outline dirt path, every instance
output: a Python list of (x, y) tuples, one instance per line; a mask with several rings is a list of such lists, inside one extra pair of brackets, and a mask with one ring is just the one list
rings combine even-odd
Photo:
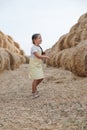
[(0, 74), (0, 130), (87, 130), (87, 78), (83, 78), (75, 76), (71, 72), (60, 69), (52, 68), (53, 67), (46, 68), (46, 66), (44, 66), (45, 74), (46, 77), (43, 82), (38, 86), (40, 97), (35, 99), (32, 99), (31, 92), (31, 80), (28, 79), (28, 65), (22, 65), (20, 68), (14, 71), (4, 71), (4, 72)]

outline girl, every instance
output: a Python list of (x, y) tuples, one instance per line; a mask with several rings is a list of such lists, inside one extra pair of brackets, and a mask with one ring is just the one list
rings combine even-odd
[(37, 87), (41, 82), (43, 80), (44, 76), (42, 66), (42, 59), (49, 59), (49, 57), (45, 55), (45, 54), (40, 46), (41, 42), (42, 44), (42, 39), (40, 34), (34, 34), (32, 37), (33, 47), (32, 45), (30, 58), (29, 67), (29, 76), (32, 80), (33, 78), (32, 89), (33, 98), (35, 98), (39, 96), (38, 94)]

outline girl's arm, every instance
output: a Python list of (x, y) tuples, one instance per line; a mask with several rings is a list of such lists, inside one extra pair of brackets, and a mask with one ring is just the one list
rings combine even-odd
[(36, 52), (34, 52), (34, 54), (37, 58), (42, 59), (50, 59), (49, 56), (43, 55), (41, 55)]

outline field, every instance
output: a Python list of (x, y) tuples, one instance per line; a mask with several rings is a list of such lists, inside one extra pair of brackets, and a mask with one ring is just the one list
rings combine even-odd
[(37, 99), (32, 99), (31, 89), (31, 85), (32, 81), (28, 78), (28, 73), (29, 73), (28, 69), (29, 65), (24, 64), (20, 66), (20, 68), (13, 71), (9, 71), (5, 70), (4, 72), (0, 74), (0, 130), (87, 130), (87, 78), (78, 77), (69, 71), (64, 70), (60, 68), (47, 67), (44, 64), (45, 78), (43, 81), (38, 87), (40, 97), (36, 98)]

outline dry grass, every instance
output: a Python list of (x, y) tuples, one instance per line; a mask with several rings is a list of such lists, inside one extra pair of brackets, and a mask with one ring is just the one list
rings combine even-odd
[(47, 64), (52, 66), (55, 67), (55, 66), (57, 67), (61, 67), (65, 69), (69, 70), (80, 76), (87, 76), (87, 41), (84, 41), (82, 42), (78, 45), (77, 46), (72, 48), (66, 49), (57, 53), (55, 53), (55, 52), (50, 55), (50, 62), (49, 60)]
[[(68, 33), (60, 37), (58, 41), (48, 50), (46, 51), (49, 53), (47, 53), (50, 57), (50, 61), (47, 62), (47, 65), (58, 67), (60, 67), (60, 66), (71, 71), (76, 73), (77, 75), (82, 76), (87, 76), (87, 68), (86, 61), (87, 63), (87, 58), (86, 54), (87, 52), (85, 48), (86, 48), (87, 48), (87, 45), (84, 43), (87, 43), (87, 17), (87, 13), (83, 15), (79, 18), (79, 19), (77, 23), (72, 27)], [(80, 44), (82, 44), (80, 43), (85, 44), (83, 45), (78, 45)], [(86, 46), (84, 48), (84, 45)]]
[(16, 53), (20, 55), (25, 55), (24, 51), (21, 49), (19, 43), (15, 42), (11, 36), (7, 35), (6, 35), (2, 32), (0, 30), (0, 47), (5, 48), (12, 52), (12, 53)]
[(10, 67), (10, 63), (9, 54), (2, 48), (0, 48), (0, 71), (1, 73), (4, 69), (8, 69), (9, 71)]
[(11, 68), (13, 70), (19, 67), (21, 64), (26, 63), (26, 59), (25, 56), (19, 55), (15, 53), (13, 53), (7, 49), (1, 48), (0, 49), (0, 72), (4, 71), (6, 69), (10, 70)]
[(31, 94), (31, 80), (28, 79), (28, 65), (24, 64), (26, 65), (22, 65), (19, 69), (12, 71), (4, 71), (0, 76), (0, 129), (3, 130), (86, 130), (87, 128), (87, 78), (83, 78), (75, 76), (71, 72), (51, 67), (47, 68), (44, 66), (45, 73), (45, 77), (44, 81), (40, 84), (38, 88), (40, 96), (40, 97), (33, 100)]

